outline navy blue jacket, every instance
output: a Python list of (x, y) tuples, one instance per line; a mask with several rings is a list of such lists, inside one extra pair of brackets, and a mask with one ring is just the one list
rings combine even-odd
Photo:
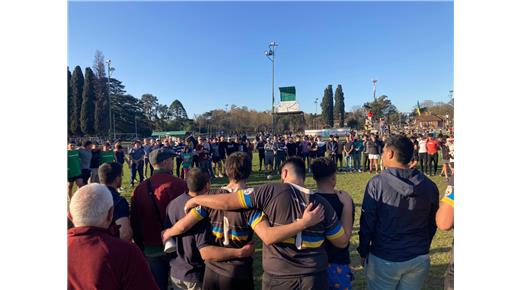
[(370, 180), (366, 187), (362, 207), (359, 236), (360, 243), (358, 249), (360, 257), (367, 257), (369, 252), (378, 257), (387, 261), (398, 262), (406, 261), (429, 252), (430, 245), (436, 231), (435, 215), (439, 205), (439, 192), (436, 184), (416, 169), (407, 169), (389, 168)]

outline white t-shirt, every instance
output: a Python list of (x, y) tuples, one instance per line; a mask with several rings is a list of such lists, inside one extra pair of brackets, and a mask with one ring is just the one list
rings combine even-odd
[(427, 153), (427, 148), (426, 146), (427, 140), (421, 140), (417, 143), (419, 144), (419, 148), (418, 153)]

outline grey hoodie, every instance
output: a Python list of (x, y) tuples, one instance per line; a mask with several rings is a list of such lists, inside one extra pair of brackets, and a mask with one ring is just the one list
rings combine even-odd
[(359, 234), (360, 240), (358, 251), (361, 257), (366, 257), (369, 252), (382, 259), (394, 262), (406, 261), (428, 253), (432, 239), (436, 232), (435, 215), (439, 205), (439, 192), (436, 185), (419, 171), (415, 169), (407, 169), (389, 168), (373, 178), (367, 184), (363, 201)]

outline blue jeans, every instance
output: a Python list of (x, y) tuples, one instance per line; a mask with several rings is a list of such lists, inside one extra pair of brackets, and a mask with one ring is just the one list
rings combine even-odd
[(164, 255), (152, 257), (146, 256), (151, 271), (155, 281), (160, 290), (168, 290), (168, 282), (170, 274), (170, 267), (169, 263), (171, 258), (170, 255)]
[(369, 254), (365, 268), (365, 273), (367, 277), (368, 290), (389, 290), (393, 289), (400, 290), (414, 290), (421, 289), (428, 274), (430, 266), (430, 258), (428, 254), (419, 256), (404, 262), (392, 262), (381, 259), (371, 254)]
[(351, 171), (353, 168), (353, 164), (352, 166), (353, 160), (352, 155), (348, 155), (347, 157), (346, 155), (345, 166), (345, 170), (347, 171)]
[(144, 161), (141, 161), (137, 163), (133, 162), (131, 164), (131, 177), (130, 181), (131, 185), (134, 185), (134, 179), (137, 179), (137, 177), (136, 173), (140, 174), (139, 175), (139, 183), (141, 183), (143, 181), (144, 177), (143, 171), (144, 167)]

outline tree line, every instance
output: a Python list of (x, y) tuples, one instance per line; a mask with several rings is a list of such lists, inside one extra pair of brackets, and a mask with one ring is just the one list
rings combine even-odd
[(105, 59), (101, 51), (96, 51), (92, 68), (87, 66), (83, 72), (80, 66), (76, 66), (72, 73), (67, 67), (68, 103), (68, 112), (67, 116), (69, 136), (92, 136), (109, 137), (110, 120), (112, 120), (112, 130), (118, 133), (136, 133), (141, 136), (150, 136), (153, 131), (192, 130), (195, 126), (194, 121), (190, 119), (182, 103), (178, 100), (174, 100), (170, 105), (160, 104), (157, 97), (152, 94), (143, 94), (139, 99), (127, 93), (122, 82), (113, 76), (107, 77), (105, 65)]
[[(216, 109), (195, 116), (194, 119), (190, 119), (181, 101), (176, 99), (169, 105), (159, 103), (158, 98), (149, 92), (137, 98), (127, 93), (122, 81), (112, 76), (107, 77), (104, 57), (101, 51), (96, 51), (92, 68), (87, 66), (83, 72), (80, 66), (76, 66), (72, 72), (67, 67), (68, 101), (68, 136), (91, 136), (108, 137), (110, 119), (112, 119), (112, 130), (118, 133), (136, 133), (140, 136), (150, 136), (153, 131), (176, 131), (180, 130), (193, 131), (215, 135), (222, 133), (229, 135), (233, 133), (271, 131), (273, 120), (270, 111), (257, 111), (249, 108), (232, 105), (230, 110)], [(383, 95), (354, 109), (350, 112), (345, 112), (345, 99), (342, 85), (338, 84), (334, 93), (332, 84), (325, 88), (321, 103), (321, 115), (313, 114), (277, 116), (275, 122), (275, 132), (300, 132), (305, 129), (343, 127), (362, 129), (369, 110), (373, 113), (373, 119), (385, 118), (390, 124), (406, 123), (409, 118), (416, 116), (416, 108), (409, 114), (399, 112), (388, 96)], [(442, 116), (448, 115), (453, 121), (453, 103), (436, 103), (427, 100), (421, 103), (420, 112), (429, 112)], [(111, 110), (112, 118), (108, 117)]]

